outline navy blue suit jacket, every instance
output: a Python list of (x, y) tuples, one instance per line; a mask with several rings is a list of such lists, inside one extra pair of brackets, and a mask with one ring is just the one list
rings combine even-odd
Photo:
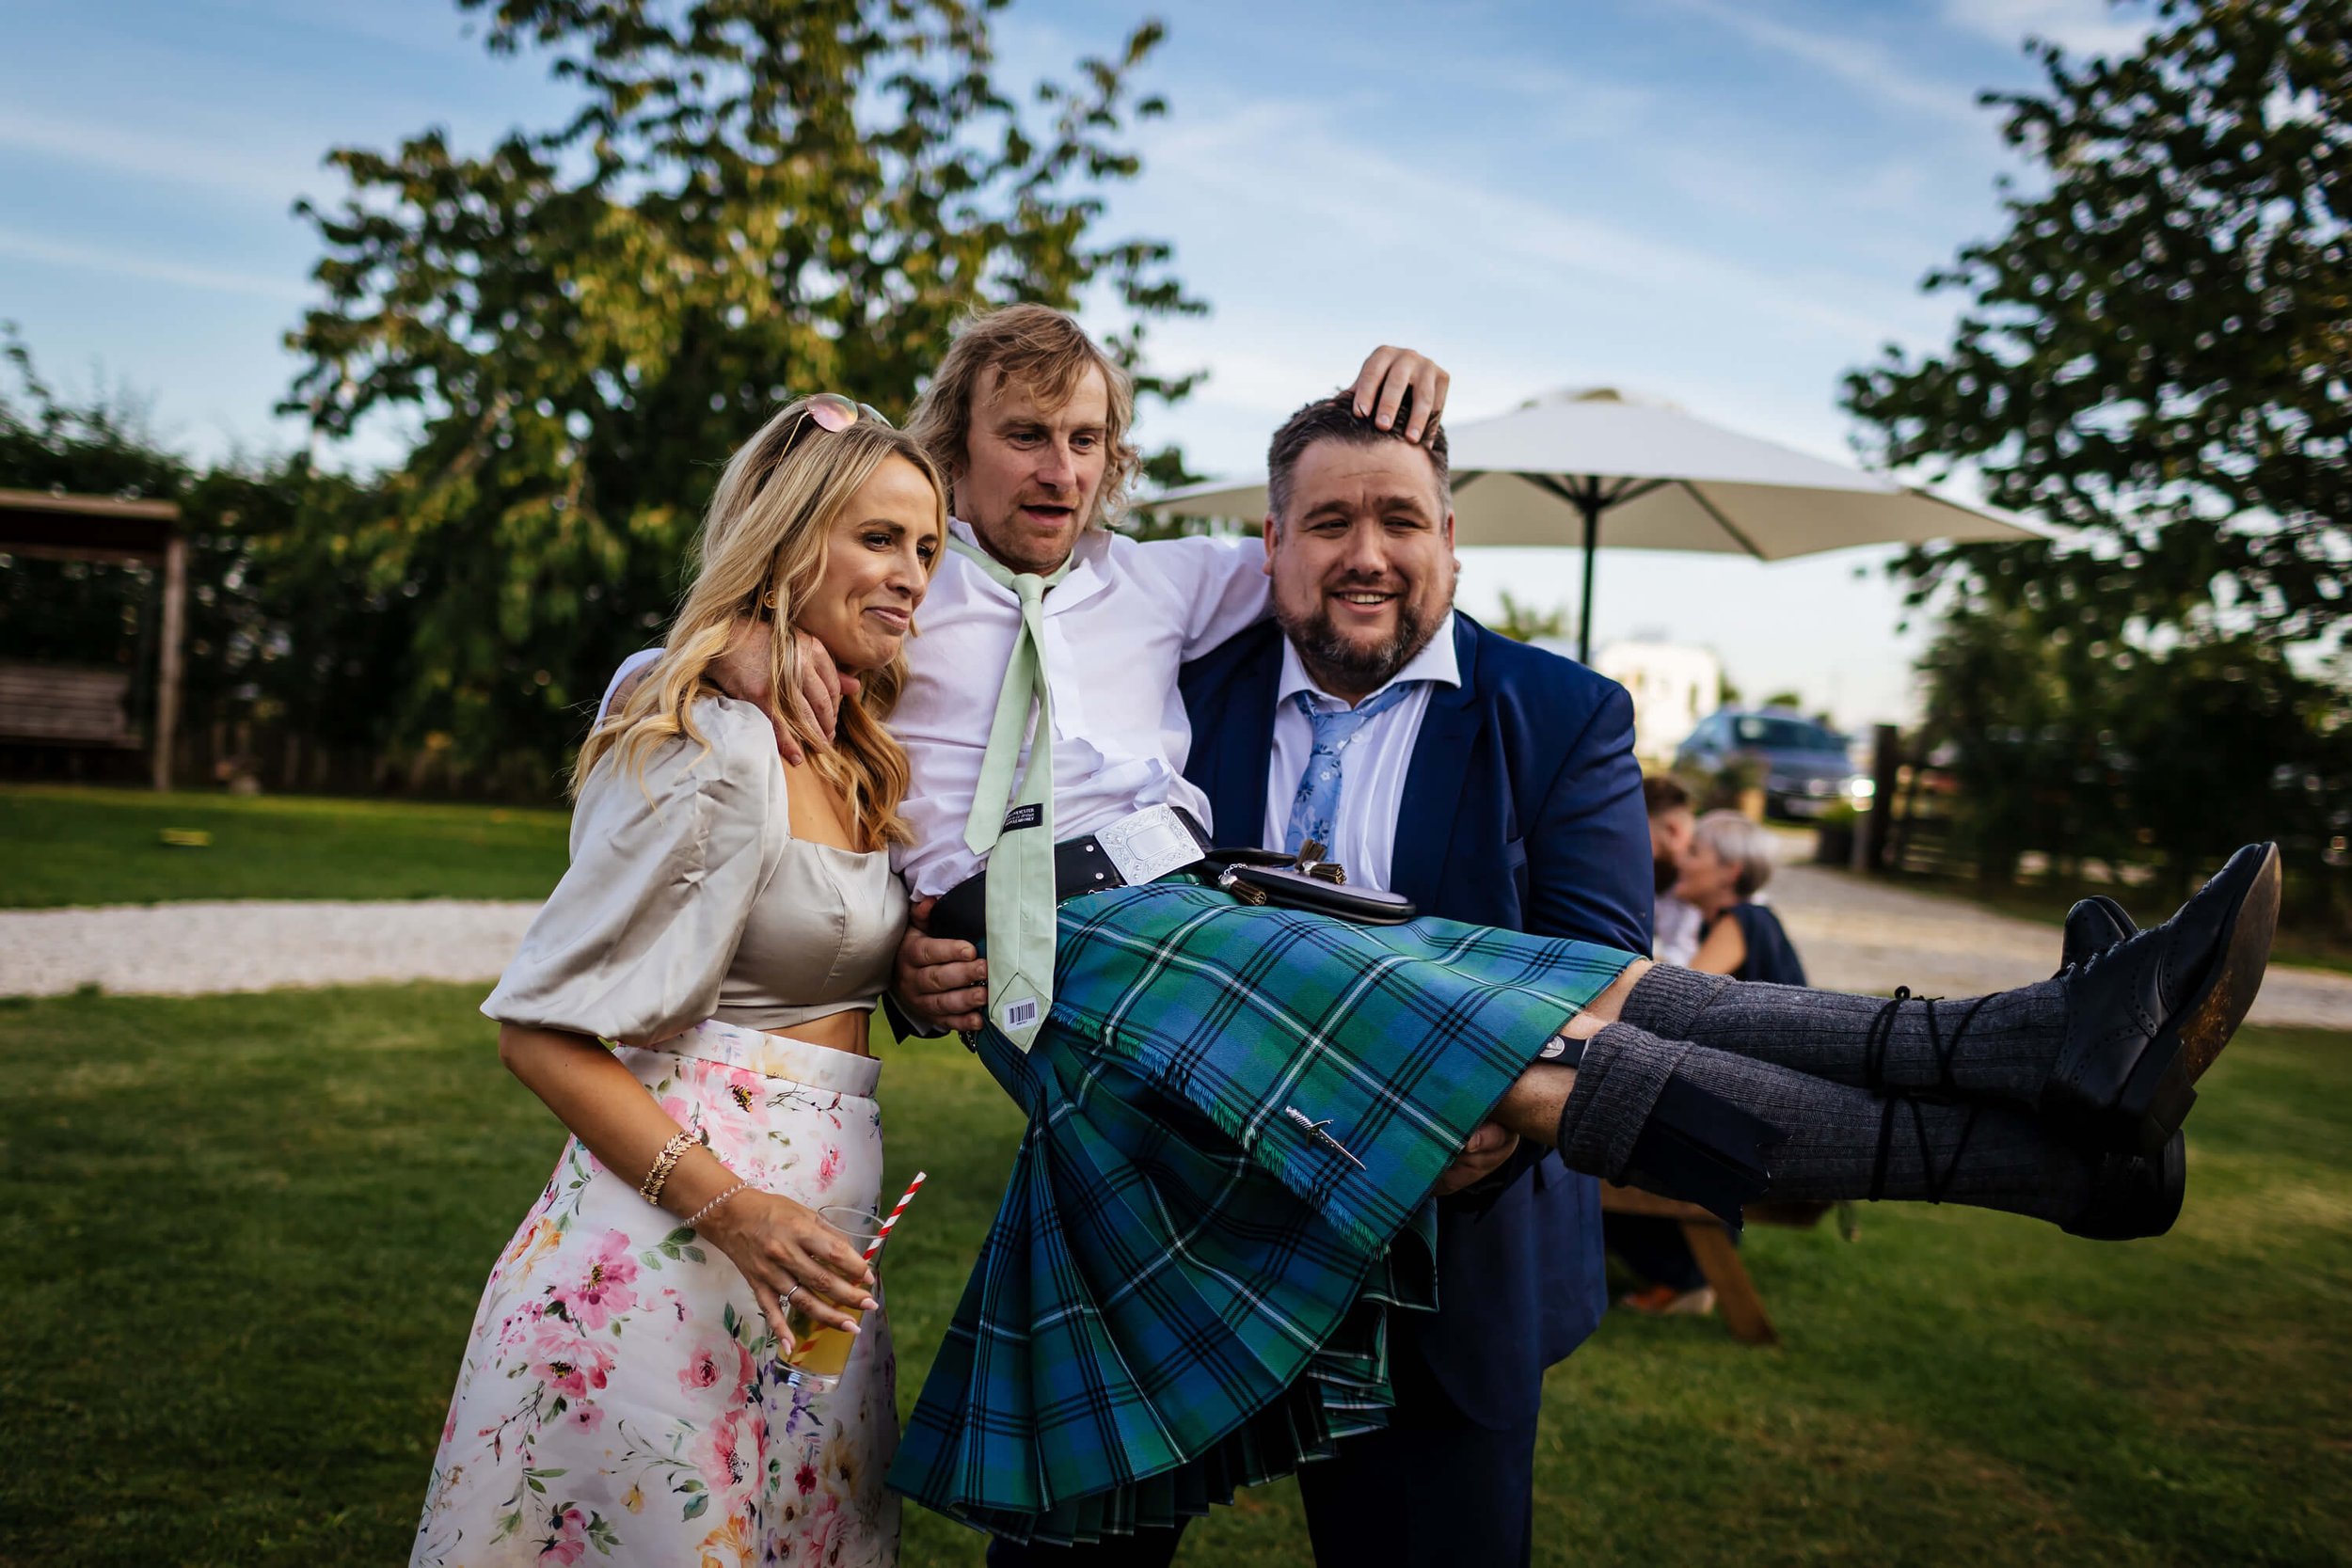
[[(1391, 884), (1424, 914), (1648, 953), (1653, 899), (1648, 832), (1632, 744), (1632, 703), (1623, 688), (1573, 661), (1501, 637), (1457, 612), (1454, 628), (1461, 686), (1433, 691), (1406, 776), (1392, 859)], [(1555, 1155), (1525, 1148), (1505, 1171), (1474, 1190), (1440, 1201), (1438, 1315), (1402, 1314), (1400, 1353), (1421, 1357), (1446, 1396), (1473, 1422), (1498, 1430), (1533, 1422), (1540, 1403), (1542, 1372), (1589, 1337), (1606, 1305), (1597, 1183), (1565, 1169)], [(1266, 623), (1243, 633), (1185, 667), (1181, 683), (1195, 738), (1186, 773), (1209, 797), (1218, 844), (1255, 846), (1263, 826), (1282, 637)]]

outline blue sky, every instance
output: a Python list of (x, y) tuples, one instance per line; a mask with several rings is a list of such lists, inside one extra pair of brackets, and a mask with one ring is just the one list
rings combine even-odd
[[(2139, 16), (2090, 0), (1502, 0), (1422, 4), (1178, 0), (1147, 78), (1174, 112), (1142, 131), (1143, 178), (1112, 195), (1109, 229), (1173, 239), (1181, 275), (1214, 313), (1155, 329), (1154, 358), (1211, 374), (1187, 404), (1150, 414), (1152, 439), (1181, 438), (1197, 468), (1248, 468), (1287, 410), (1344, 379), (1376, 341), (1423, 347), (1452, 369), (1457, 421), (1561, 386), (1616, 385), (1828, 457), (1849, 454), (1837, 380), (1888, 341), (1932, 348), (1949, 328), (1953, 302), (1918, 293), (1918, 277), (1998, 223), (1994, 177), (2012, 166), (1975, 92), (2036, 81), (2021, 42), (2031, 32), (2083, 49), (2128, 47)], [(337, 191), (319, 159), (331, 145), (383, 147), (434, 123), (476, 149), (513, 124), (548, 124), (567, 100), (529, 63), (492, 59), (442, 0), (0, 0), (8, 92), (0, 97), (0, 318), (16, 322), (51, 378), (83, 391), (103, 382), (145, 394), (165, 438), (199, 455), (296, 445), (305, 432), (271, 415), (295, 367), (280, 341), (305, 302), (315, 246), (291, 202)], [(1771, 566), (1720, 558), (1610, 551), (1600, 561), (1597, 635), (1647, 633), (1712, 645), (1750, 693), (1792, 686), (1851, 724), (1908, 715), (1918, 632), (1898, 636), (1899, 601), (1867, 551)], [(1025, 77), (1111, 47), (1143, 8), (1087, 0), (1019, 0), (997, 24), (1006, 71)], [(1461, 600), (1479, 612), (1503, 585), (1538, 603), (1568, 602), (1576, 580), (1565, 552), (1471, 552)], [(381, 433), (355, 460), (393, 450)]]

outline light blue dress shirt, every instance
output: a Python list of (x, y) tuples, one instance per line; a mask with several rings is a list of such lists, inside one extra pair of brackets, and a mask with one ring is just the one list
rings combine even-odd
[[(1368, 722), (1348, 748), (1333, 838), (1325, 857), (1345, 867), (1350, 883), (1388, 891), (1400, 807), (1416, 744), (1434, 685), (1460, 686), (1453, 613), (1449, 610), (1425, 646), (1383, 688), (1415, 682), (1416, 689), (1392, 707)], [(1295, 646), (1286, 640), (1277, 699), (1262, 846), (1280, 848), (1287, 830), (1292, 804), (1313, 745), (1312, 727), (1292, 697), (1307, 691), (1320, 703), (1338, 703), (1310, 678)]]

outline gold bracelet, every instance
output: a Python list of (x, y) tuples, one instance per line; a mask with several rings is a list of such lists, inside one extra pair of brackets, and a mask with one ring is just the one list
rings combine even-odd
[(747, 1180), (739, 1180), (708, 1201), (683, 1223), (686, 1228), (697, 1228), (706, 1218), (739, 1194), (753, 1185)]
[(693, 1131), (681, 1131), (664, 1144), (640, 1187), (641, 1196), (650, 1203), (658, 1204), (662, 1191), (674, 1168), (688, 1150), (698, 1144), (707, 1142), (707, 1134)]

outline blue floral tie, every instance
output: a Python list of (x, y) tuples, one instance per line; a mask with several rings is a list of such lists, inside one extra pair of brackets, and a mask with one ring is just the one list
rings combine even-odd
[(1370, 721), (1391, 708), (1421, 681), (1395, 682), (1358, 706), (1323, 710), (1308, 691), (1295, 693), (1295, 704), (1312, 726), (1312, 747), (1295, 793), (1285, 834), (1284, 852), (1295, 854), (1309, 838), (1331, 848), (1342, 785), (1344, 754)]

